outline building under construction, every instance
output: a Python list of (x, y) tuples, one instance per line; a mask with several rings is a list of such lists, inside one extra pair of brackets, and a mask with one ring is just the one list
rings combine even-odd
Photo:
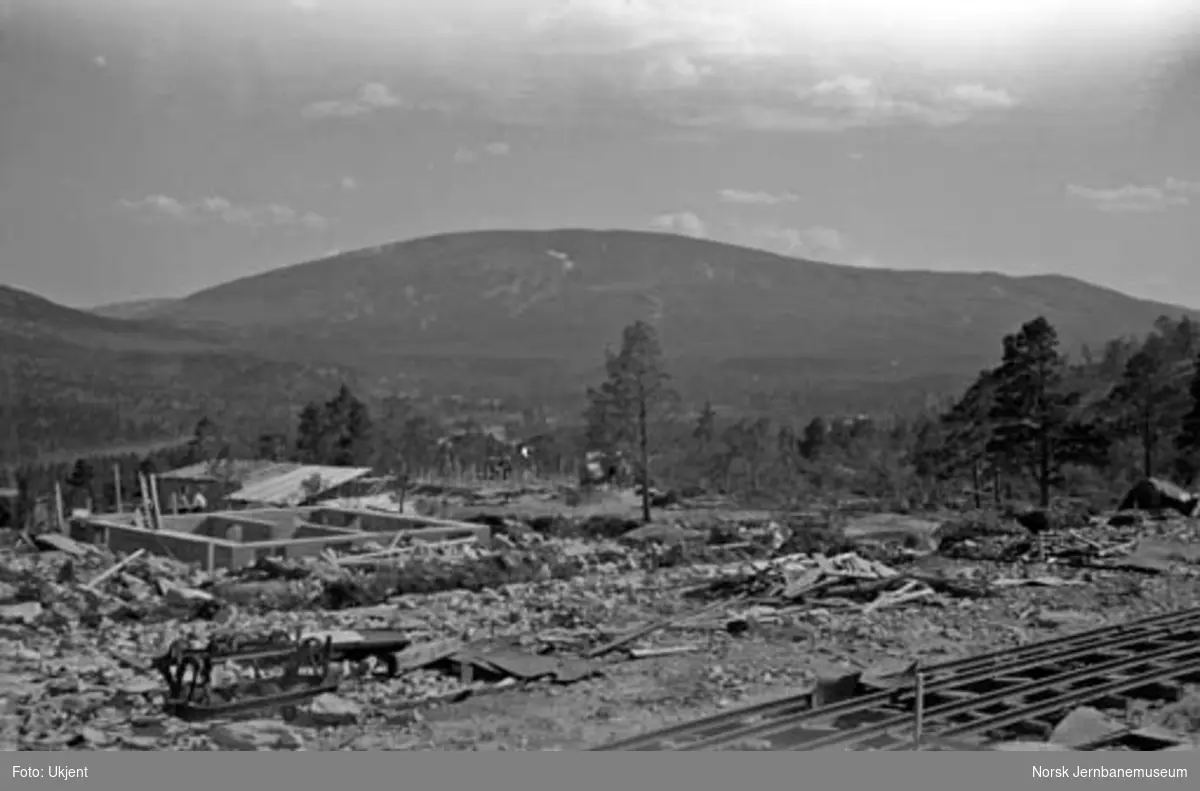
[(370, 543), (390, 546), (404, 539), (423, 543), (471, 539), (490, 545), (491, 531), (487, 526), (413, 515), (318, 506), (287, 508), (270, 508), (159, 516), (150, 524), (138, 524), (133, 513), (83, 516), (70, 520), (69, 536), (76, 540), (105, 546), (115, 552), (131, 553), (139, 550), (199, 565), (210, 572), (218, 568), (240, 569), (266, 557), (296, 558), (354, 549)]

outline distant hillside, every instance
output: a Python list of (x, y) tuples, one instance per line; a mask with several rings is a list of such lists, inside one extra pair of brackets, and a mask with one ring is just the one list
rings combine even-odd
[(0, 286), (0, 423), (15, 423), (16, 431), (7, 426), (0, 438), (0, 462), (15, 457), (14, 436), (23, 458), (36, 453), (93, 449), (114, 444), (144, 443), (187, 435), (200, 414), (225, 415), (229, 424), (250, 416), (262, 426), (277, 425), (289, 419), (291, 406), (312, 395), (329, 393), (342, 376), (338, 371), (272, 361), (224, 345), (219, 339), (151, 320), (122, 321), (68, 308), (23, 291)]
[(540, 388), (576, 387), (576, 376), (592, 373), (623, 326), (637, 318), (656, 320), (667, 352), (699, 388), (741, 377), (740, 386), (772, 379), (825, 385), (833, 381), (896, 382), (969, 375), (998, 356), (1001, 336), (1036, 315), (1045, 314), (1058, 329), (1066, 351), (1129, 334), (1143, 334), (1160, 314), (1181, 315), (1182, 308), (1132, 298), (1111, 290), (1061, 276), (1013, 277), (988, 273), (939, 273), (855, 268), (781, 256), (737, 246), (665, 234), (624, 231), (560, 230), (471, 232), (436, 236), (360, 250), (233, 281), (192, 295), (170, 306), (169, 319), (184, 326), (208, 328), (238, 338), (238, 342), (283, 358), (337, 360), (377, 372), (407, 372), (415, 376), (458, 366), (459, 373), (524, 380), (532, 371)]
[(114, 303), (90, 308), (88, 312), (100, 316), (118, 319), (134, 319), (149, 318), (163, 311), (176, 301), (175, 299), (165, 298), (161, 299), (147, 299)]
[(220, 340), (153, 319), (125, 321), (63, 306), (31, 293), (0, 285), (0, 332), (12, 340), (42, 343), (64, 343), (111, 352), (191, 352), (215, 349), (223, 344)]
[(1145, 301), (1069, 278), (894, 271), (837, 266), (668, 234), (621, 231), (558, 230), (473, 232), (430, 237), (347, 253), (227, 283), (175, 301), (100, 309), (137, 318), (120, 319), (67, 308), (24, 292), (0, 288), (0, 363), (16, 366), (22, 439), (46, 450), (148, 441), (185, 434), (199, 414), (208, 413), (251, 432), (286, 421), (293, 404), (326, 393), (342, 379), (365, 391), (414, 392), (460, 404), (486, 397), (577, 414), (584, 388), (599, 378), (605, 348), (618, 342), (622, 327), (639, 317), (657, 322), (677, 385), (693, 401), (706, 397), (733, 409), (795, 416), (909, 408), (956, 389), (999, 356), (1002, 336), (1041, 314), (1057, 326), (1066, 352), (1087, 344), (1097, 349), (1114, 337), (1145, 334), (1159, 316), (1188, 313), (1183, 308)]

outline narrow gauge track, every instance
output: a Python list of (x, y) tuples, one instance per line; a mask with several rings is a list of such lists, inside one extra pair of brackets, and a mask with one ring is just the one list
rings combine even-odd
[[(1040, 719), (1079, 705), (1140, 696), (1170, 697), (1179, 691), (1174, 685), (1200, 680), (1200, 607), (991, 653), (924, 667), (923, 730), (931, 739), (970, 742), (1003, 728), (1018, 726), (1047, 731), (1048, 723)], [(807, 693), (712, 716), (599, 747), (599, 751), (696, 751), (755, 745), (757, 749), (788, 750), (842, 749), (849, 750), (911, 749), (915, 702), (913, 685), (858, 695), (824, 706)]]

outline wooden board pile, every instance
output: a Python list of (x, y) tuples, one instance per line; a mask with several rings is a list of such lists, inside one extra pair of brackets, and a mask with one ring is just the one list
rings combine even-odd
[(781, 606), (810, 605), (869, 613), (879, 609), (921, 601), (941, 603), (946, 596), (975, 597), (987, 595), (988, 590), (913, 571), (899, 571), (880, 562), (865, 559), (852, 551), (830, 557), (819, 555), (790, 555), (754, 565), (748, 570), (707, 583), (697, 594), (706, 598), (741, 597), (754, 604)]

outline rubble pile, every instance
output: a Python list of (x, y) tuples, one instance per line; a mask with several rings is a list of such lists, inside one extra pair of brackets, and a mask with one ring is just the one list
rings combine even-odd
[(1011, 562), (1034, 548), (1034, 538), (1028, 530), (1014, 521), (1002, 520), (989, 513), (968, 513), (959, 518), (948, 521), (933, 534), (938, 553), (945, 557), (974, 561), (989, 560), (999, 562)]
[[(305, 743), (304, 723), (320, 727), (351, 722), (400, 725), (419, 721), (418, 706), (530, 683), (567, 684), (589, 677), (597, 671), (585, 658), (599, 646), (604, 646), (624, 625), (658, 617), (652, 592), (662, 590), (641, 571), (616, 572), (584, 578), (507, 585), (500, 589), (397, 596), (379, 606), (340, 610), (251, 613), (208, 593), (204, 598), (220, 605), (215, 613), (198, 613), (191, 598), (203, 592), (198, 572), (168, 560), (138, 555), (92, 588), (87, 585), (113, 567), (115, 559), (98, 549), (81, 546), (75, 558), (58, 551), (5, 556), (0, 566), (6, 580), (0, 610), (0, 716), (0, 741), (14, 749), (215, 749), (294, 748)], [(152, 672), (151, 663), (177, 638), (198, 646), (218, 634), (248, 635), (298, 631), (308, 636), (332, 633), (339, 640), (354, 640), (355, 630), (382, 629), (402, 633), (409, 646), (388, 659), (392, 675), (378, 676), (379, 662), (361, 662), (340, 669), (344, 679), (336, 694), (318, 697), (295, 722), (188, 724), (163, 714), (164, 683)], [(131, 618), (128, 611), (132, 603), (143, 604), (143, 618)]]
[[(1200, 595), (1200, 523), (1175, 515), (1130, 510), (1111, 518), (1061, 519), (969, 514), (942, 525), (908, 516), (874, 520), (850, 537), (828, 514), (734, 515), (708, 522), (671, 517), (644, 527), (617, 517), (479, 517), (493, 528), (490, 546), (469, 538), (421, 545), (399, 537), (393, 543), (304, 558), (264, 557), (247, 569), (214, 573), (140, 551), (123, 557), (52, 534), (0, 550), (0, 748), (141, 750), (374, 749), (418, 746), (439, 746), (432, 720), (451, 703), (519, 689), (488, 716), (518, 720), (521, 700), (546, 697), (531, 718), (544, 724), (575, 716), (560, 707), (571, 705), (617, 723), (624, 709), (655, 710), (677, 719), (703, 704), (725, 706), (800, 676), (813, 656), (859, 667), (884, 660), (942, 660), (1195, 604)], [(216, 637), (234, 642), (272, 633), (328, 641), (338, 650), (328, 688), (287, 713), (271, 708), (196, 723), (165, 712), (166, 684), (154, 667), (176, 641), (198, 650)], [(1194, 703), (1146, 718), (1175, 728), (1194, 719)], [(234, 658), (222, 673), (251, 690), (256, 682), (246, 664)], [(906, 542), (880, 530), (894, 523), (937, 540)]]
[(810, 606), (868, 613), (884, 608), (916, 602), (944, 602), (946, 596), (976, 598), (988, 595), (988, 590), (913, 570), (899, 571), (880, 562), (866, 559), (852, 552), (829, 557), (822, 555), (790, 555), (754, 565), (746, 572), (716, 580), (697, 590), (696, 595), (706, 598), (735, 597), (752, 601), (756, 604), (781, 607)]
[(1086, 528), (1053, 529), (1035, 535), (1014, 522), (981, 529), (976, 526), (960, 527), (939, 537), (938, 555), (960, 560), (1018, 563), (1042, 562), (1084, 568), (1136, 571), (1147, 573), (1193, 573), (1195, 564), (1200, 563), (1200, 530), (1192, 521), (1176, 519), (1151, 519), (1141, 512), (1122, 512), (1112, 519), (1095, 521)]

